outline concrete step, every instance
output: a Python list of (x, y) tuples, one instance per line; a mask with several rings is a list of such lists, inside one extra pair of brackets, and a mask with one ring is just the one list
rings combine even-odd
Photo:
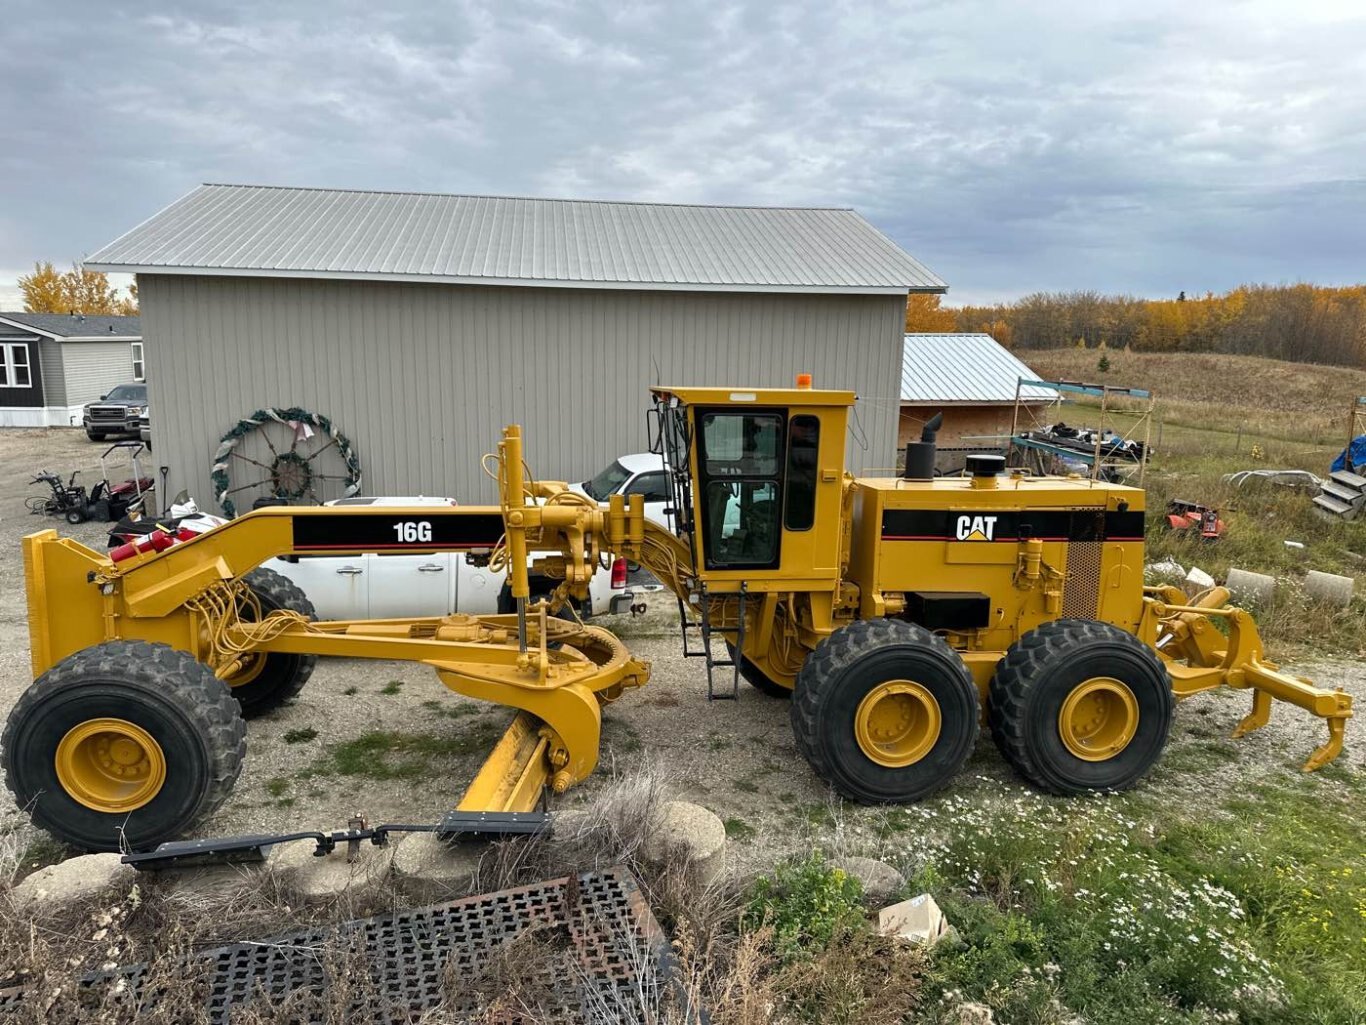
[(1359, 491), (1366, 491), (1366, 478), (1350, 471), (1344, 470), (1338, 470), (1331, 473), (1331, 479), (1336, 482)]
[(1313, 499), (1313, 503), (1318, 507), (1337, 516), (1344, 516), (1354, 511), (1353, 504), (1326, 494), (1320, 494)]
[(1359, 490), (1331, 480), (1322, 484), (1322, 493), (1351, 504), (1359, 503), (1366, 500), (1366, 494)]

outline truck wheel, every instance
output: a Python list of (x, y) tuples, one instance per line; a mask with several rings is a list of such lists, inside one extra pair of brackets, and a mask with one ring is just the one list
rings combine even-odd
[(1021, 638), (1002, 659), (990, 685), (988, 719), (992, 736), (1003, 755), (1023, 778), (1038, 788), (1057, 795), (1123, 789), (1133, 786), (1155, 764), (1168, 740), (1175, 704), (1169, 676), (1157, 655), (1133, 635), (1110, 624), (1069, 618), (1044, 624)]
[(210, 669), (186, 653), (159, 643), (112, 641), (90, 647), (65, 658), (34, 682), (21, 696), (9, 716), (1, 741), (6, 781), (20, 808), (29, 810), (35, 823), (71, 846), (94, 851), (147, 848), (189, 832), (223, 803), (238, 777), (245, 754), (245, 724), (228, 690)]
[[(276, 708), (299, 693), (313, 672), (317, 662), (317, 656), (285, 653), (252, 654), (243, 669), (225, 681), (241, 707), (242, 716), (250, 718)], [(282, 609), (299, 613), (311, 620), (316, 619), (314, 607), (301, 589), (289, 579), (272, 570), (259, 568), (246, 574), (243, 578), (259, 600), (263, 615)]]
[(919, 626), (897, 619), (859, 620), (834, 632), (806, 659), (796, 679), (791, 714), (797, 746), (818, 775), (842, 795), (862, 803), (898, 803), (918, 801), (946, 785), (971, 755), (979, 729), (977, 689), (962, 659), (942, 639)]
[(731, 659), (739, 659), (739, 671), (742, 678), (761, 693), (774, 698), (787, 699), (792, 696), (792, 689), (769, 679), (759, 667), (743, 655), (738, 654), (734, 646), (728, 641), (725, 646)]

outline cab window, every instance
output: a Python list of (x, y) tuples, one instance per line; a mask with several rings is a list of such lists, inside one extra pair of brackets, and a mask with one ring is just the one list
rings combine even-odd
[(716, 568), (772, 568), (778, 564), (780, 544), (780, 508), (784, 418), (776, 412), (700, 412), (699, 454), (702, 462), (702, 533), (707, 565)]

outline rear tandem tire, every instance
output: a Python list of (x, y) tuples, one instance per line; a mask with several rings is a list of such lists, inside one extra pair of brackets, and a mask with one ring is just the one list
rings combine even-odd
[(797, 677), (790, 714), (797, 746), (817, 774), (844, 797), (864, 803), (907, 803), (921, 800), (948, 784), (971, 755), (979, 732), (978, 691), (964, 662), (942, 638), (914, 624), (892, 619), (858, 620), (833, 632), (805, 661)]
[(999, 663), (989, 691), (988, 719), (993, 739), (1008, 762), (1026, 781), (1050, 793), (1064, 795), (1127, 789), (1137, 783), (1160, 757), (1169, 736), (1175, 705), (1169, 674), (1155, 653), (1133, 635), (1111, 624), (1066, 618), (1043, 624), (1017, 641)]
[[(253, 656), (262, 664), (249, 666), (247, 671), (238, 675), (242, 682), (227, 681), (232, 695), (240, 706), (244, 717), (251, 718), (277, 708), (298, 694), (309, 679), (317, 664), (317, 655), (270, 653), (263, 656)], [(259, 600), (264, 615), (282, 609), (298, 612), (311, 620), (316, 619), (314, 607), (305, 594), (293, 581), (270, 569), (258, 568), (247, 573), (243, 578)]]
[[(245, 752), (245, 725), (227, 687), (189, 654), (159, 643), (110, 641), (76, 652), (49, 669), (22, 694), (9, 716), (0, 742), (7, 784), (20, 808), (29, 811), (35, 823), (68, 845), (90, 851), (118, 851), (124, 845), (140, 850), (187, 834), (225, 801), (240, 774)], [(73, 795), (83, 787), (84, 802)]]

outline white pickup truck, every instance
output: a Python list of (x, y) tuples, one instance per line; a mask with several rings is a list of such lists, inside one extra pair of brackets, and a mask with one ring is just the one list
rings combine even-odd
[[(272, 560), (265, 565), (295, 582), (311, 600), (321, 620), (435, 616), (455, 612), (478, 614), (514, 611), (504, 574), (471, 563), (463, 551), (416, 555), (376, 553), (353, 556), (294, 556)], [(613, 493), (644, 496), (646, 516), (666, 525), (667, 484), (660, 456), (648, 454), (621, 457), (590, 480), (572, 488), (602, 503)], [(596, 573), (590, 585), (590, 598), (579, 614), (599, 615), (617, 612), (631, 604), (635, 594), (627, 587), (627, 564), (617, 559)], [(448, 506), (456, 503), (447, 498), (354, 497), (328, 504), (352, 506)], [(552, 589), (555, 582), (532, 576), (533, 594)]]

